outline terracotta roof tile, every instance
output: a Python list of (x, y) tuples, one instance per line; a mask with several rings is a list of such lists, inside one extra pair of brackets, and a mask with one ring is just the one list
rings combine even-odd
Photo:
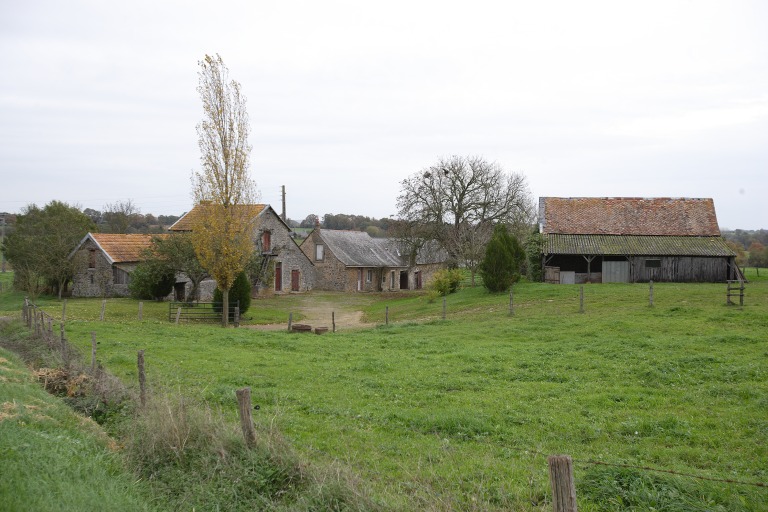
[[(192, 231), (192, 229), (200, 213), (201, 209), (205, 207), (205, 205), (198, 204), (193, 207), (193, 209), (186, 213), (175, 223), (169, 227), (169, 231), (182, 232)], [(268, 206), (264, 204), (255, 204), (251, 205), (242, 205), (238, 208), (248, 208), (253, 217), (257, 216)]]
[(631, 235), (696, 236), (720, 236), (720, 231), (717, 222), (713, 200), (708, 198), (591, 198), (587, 197), (575, 198), (541, 197), (539, 207), (539, 215), (543, 233), (574, 234)]
[(151, 246), (152, 239), (156, 237), (167, 237), (167, 234), (108, 234), (96, 233), (90, 235), (93, 239), (115, 263), (139, 262), (144, 259), (142, 252)]

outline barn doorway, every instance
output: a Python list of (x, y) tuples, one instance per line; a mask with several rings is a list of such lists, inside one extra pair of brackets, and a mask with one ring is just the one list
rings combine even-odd
[(626, 283), (630, 282), (630, 272), (629, 261), (603, 261), (602, 266), (602, 283)]
[(405, 290), (409, 289), (408, 282), (408, 275), (407, 271), (401, 271), (400, 274), (400, 288), (401, 290)]

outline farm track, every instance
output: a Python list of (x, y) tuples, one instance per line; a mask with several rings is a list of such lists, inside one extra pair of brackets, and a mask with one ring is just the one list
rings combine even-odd
[[(376, 324), (362, 322), (363, 312), (352, 307), (341, 305), (335, 300), (322, 298), (315, 295), (306, 295), (301, 300), (297, 311), (304, 316), (298, 323), (306, 324), (314, 327), (325, 327), (332, 330), (332, 318), (335, 312), (336, 331), (364, 329), (372, 327)], [(246, 328), (258, 330), (280, 330), (287, 329), (287, 321), (286, 323), (259, 325), (250, 325)]]

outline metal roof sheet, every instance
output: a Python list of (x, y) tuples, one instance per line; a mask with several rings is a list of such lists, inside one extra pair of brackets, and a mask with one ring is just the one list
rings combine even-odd
[(548, 254), (620, 255), (673, 256), (706, 256), (719, 257), (734, 256), (733, 252), (727, 245), (724, 239), (719, 236), (708, 236), (704, 237), (690, 236), (600, 235), (545, 234), (543, 253)]

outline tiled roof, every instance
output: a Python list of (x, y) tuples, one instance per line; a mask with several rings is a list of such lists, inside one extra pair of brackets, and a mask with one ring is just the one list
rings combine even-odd
[(543, 233), (574, 234), (631, 235), (696, 236), (720, 236), (713, 200), (708, 198), (701, 199), (693, 198), (593, 198), (585, 197), (575, 198), (541, 197), (539, 205), (539, 215)]
[[(186, 213), (171, 226), (169, 227), (169, 231), (182, 232), (192, 231), (193, 227), (199, 217), (201, 210), (207, 205), (203, 204), (198, 204), (193, 207), (193, 209)], [(259, 204), (254, 204), (252, 205), (241, 205), (237, 207), (247, 209), (253, 218), (257, 216), (269, 205)]]
[(407, 266), (404, 262), (393, 240), (387, 239), (373, 238), (365, 232), (359, 231), (331, 230), (320, 230), (320, 237), (331, 251), (345, 266), (352, 267), (403, 267)]
[(682, 236), (602, 235), (544, 234), (544, 254), (622, 255), (657, 256), (696, 256), (717, 257), (734, 256), (733, 252), (721, 236), (701, 237)]
[(89, 233), (89, 235), (114, 263), (125, 263), (142, 261), (144, 258), (142, 252), (151, 246), (152, 239), (156, 237), (167, 237), (167, 234), (115, 234)]

